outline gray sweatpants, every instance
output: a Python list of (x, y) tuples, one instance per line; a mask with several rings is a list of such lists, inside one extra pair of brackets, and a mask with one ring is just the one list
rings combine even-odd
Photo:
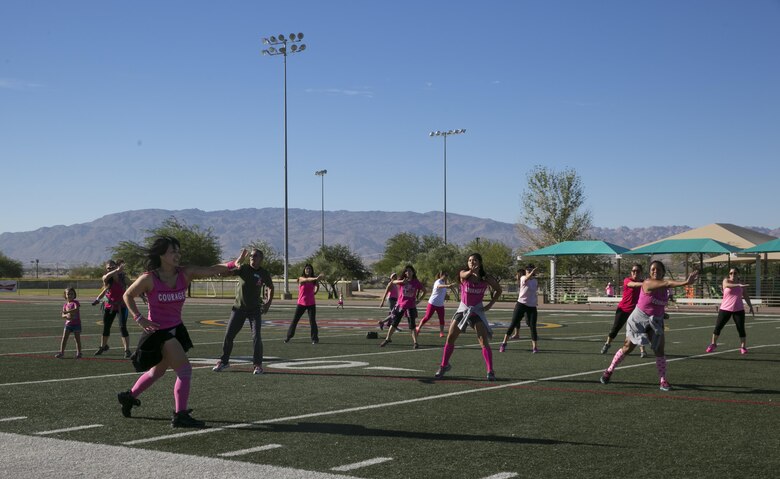
[(228, 363), (232, 352), (234, 339), (243, 327), (247, 319), (249, 321), (252, 334), (253, 348), (253, 363), (257, 365), (262, 364), (263, 358), (263, 347), (261, 333), (261, 312), (260, 308), (250, 311), (233, 308), (226, 329), (225, 336), (223, 342), (223, 353), (220, 359), (223, 363)]

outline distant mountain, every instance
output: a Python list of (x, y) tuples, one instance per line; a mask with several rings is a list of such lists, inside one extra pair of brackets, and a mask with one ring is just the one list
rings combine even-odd
[[(232, 256), (246, 243), (256, 240), (265, 240), (281, 253), (283, 249), (283, 208), (265, 208), (205, 212), (197, 209), (175, 210), (147, 209), (110, 214), (88, 223), (65, 226), (44, 227), (34, 231), (0, 234), (0, 250), (5, 254), (26, 264), (33, 258), (39, 259), (42, 264), (59, 265), (100, 264), (110, 255), (110, 248), (124, 240), (141, 241), (150, 229), (158, 227), (164, 220), (172, 216), (188, 224), (211, 229), (218, 238), (225, 256)], [(422, 213), (370, 211), (366, 212), (325, 211), (325, 244), (345, 244), (369, 264), (381, 258), (387, 239), (401, 232), (409, 232), (419, 235), (442, 235), (443, 219), (441, 212)], [(464, 244), (478, 237), (502, 242), (513, 248), (527, 247), (517, 234), (515, 225), (487, 219), (448, 213), (448, 241), (457, 244)], [(321, 212), (317, 210), (288, 209), (289, 255), (292, 262), (298, 261), (312, 254), (319, 246), (321, 238)], [(591, 237), (628, 247), (633, 247), (688, 230), (689, 226), (656, 226), (643, 228), (593, 228), (590, 233)], [(750, 228), (768, 234), (780, 237), (780, 229)]]

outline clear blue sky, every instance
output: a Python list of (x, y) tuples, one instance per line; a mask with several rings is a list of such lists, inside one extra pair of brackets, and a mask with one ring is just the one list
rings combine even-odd
[(595, 226), (703, 225), (714, 222), (780, 227), (777, 193), (780, 163), (780, 2), (771, 0), (431, 1), (232, 1), (3, 0), (0, 5), (0, 166), (3, 203), (0, 233), (87, 222), (109, 213), (146, 208), (216, 210), (283, 206), (283, 58), (261, 56), (261, 38), (281, 33), (304, 32), (307, 50), (288, 58), (289, 207), (320, 210), (320, 180), (313, 172), (325, 168), (325, 210), (441, 211), (443, 206), (443, 140), (427, 137), (430, 130), (465, 128), (467, 133), (447, 140), (447, 212), (517, 222), (526, 174), (533, 165), (576, 169), (582, 178)]

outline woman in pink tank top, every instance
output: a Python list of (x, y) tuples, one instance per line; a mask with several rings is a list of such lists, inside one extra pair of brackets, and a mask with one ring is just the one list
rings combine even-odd
[(668, 289), (693, 284), (698, 276), (697, 270), (690, 274), (685, 281), (664, 280), (666, 271), (663, 262), (655, 260), (651, 263), (649, 269), (649, 278), (642, 283), (636, 307), (628, 319), (626, 329), (626, 339), (622, 348), (617, 351), (609, 367), (605, 370), (600, 379), (601, 384), (608, 384), (617, 366), (638, 345), (650, 344), (655, 354), (661, 391), (667, 391), (671, 389), (666, 377), (666, 370), (664, 322), (665, 308), (668, 301)]
[(740, 339), (740, 354), (745, 355), (748, 351), (746, 346), (745, 313), (743, 303), (743, 298), (749, 307), (749, 312), (754, 315), (752, 303), (746, 289), (749, 284), (744, 284), (739, 281), (739, 271), (735, 268), (731, 268), (727, 277), (722, 281), (723, 299), (719, 308), (718, 315), (713, 333), (711, 342), (706, 349), (707, 354), (715, 351), (717, 344), (717, 340), (725, 324), (733, 317)]
[(324, 275), (315, 275), (313, 267), (310, 263), (304, 266), (303, 274), (298, 278), (299, 292), (296, 308), (293, 319), (288, 329), (284, 342), (287, 343), (294, 337), (297, 325), (304, 312), (307, 312), (310, 325), (310, 335), (312, 344), (318, 344), (319, 340), (318, 335), (318, 327), (316, 321), (316, 303), (315, 296), (319, 289), (319, 283), (324, 277)]
[[(179, 241), (174, 237), (163, 236), (157, 238), (147, 252), (147, 272), (141, 275), (126, 291), (123, 298), (134, 319), (143, 330), (136, 352), (132, 356), (133, 364), (137, 371), (145, 371), (130, 390), (117, 394), (124, 417), (130, 417), (132, 408), (141, 404), (138, 396), (164, 375), (167, 369), (173, 369), (177, 377), (174, 387), (175, 408), (171, 423), (172, 427), (205, 427), (205, 422), (190, 417), (191, 409), (187, 409), (192, 371), (186, 352), (193, 345), (182, 321), (181, 314), (188, 286), (192, 280), (220, 275), (232, 271), (247, 253), (244, 249), (236, 261), (207, 267), (181, 267), (179, 263), (181, 258)], [(148, 318), (141, 316), (135, 299), (143, 294), (148, 298)]]

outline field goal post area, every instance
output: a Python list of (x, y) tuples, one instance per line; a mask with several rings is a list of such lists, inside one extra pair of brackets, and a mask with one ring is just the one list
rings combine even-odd
[(235, 297), (236, 290), (238, 286), (238, 280), (230, 279), (199, 279), (201, 280), (196, 280), (191, 283), (191, 293), (193, 297), (223, 298), (228, 297)]

